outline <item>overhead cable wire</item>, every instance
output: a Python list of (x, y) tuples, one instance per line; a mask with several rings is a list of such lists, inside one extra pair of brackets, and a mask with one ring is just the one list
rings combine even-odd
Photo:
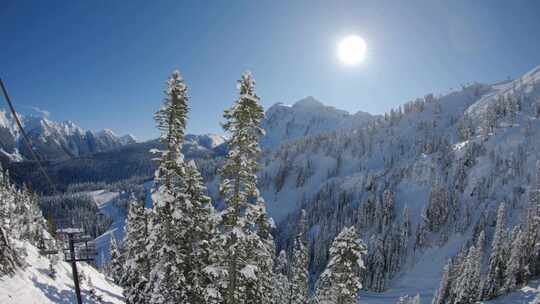
[(58, 192), (52, 180), (47, 173), (38, 155), (36, 150), (34, 150), (32, 142), (30, 138), (24, 129), (15, 109), (10, 98), (6, 88), (1, 78), (0, 79), (0, 85), (2, 89), (3, 94), (6, 101), (15, 120), (17, 126), (23, 136), (27, 147), (36, 163), (37, 163), (40, 170), (46, 179), (48, 183), (54, 194)]

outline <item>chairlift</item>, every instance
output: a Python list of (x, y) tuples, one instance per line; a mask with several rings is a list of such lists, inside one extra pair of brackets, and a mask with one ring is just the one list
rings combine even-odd
[(41, 255), (50, 255), (57, 254), (58, 252), (58, 250), (53, 248), (47, 248), (46, 243), (46, 241), (50, 241), (50, 239), (41, 238), (39, 242), (37, 247)]

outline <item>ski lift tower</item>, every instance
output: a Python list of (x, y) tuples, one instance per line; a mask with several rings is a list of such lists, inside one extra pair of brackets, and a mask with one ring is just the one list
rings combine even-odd
[(77, 262), (89, 262), (94, 260), (97, 253), (94, 242), (92, 242), (91, 236), (84, 234), (84, 230), (80, 228), (65, 228), (57, 230), (57, 233), (67, 237), (68, 248), (63, 248), (64, 257), (65, 261), (71, 263), (74, 284), (78, 304), (82, 304), (82, 299), (81, 295), (79, 278), (77, 268)]

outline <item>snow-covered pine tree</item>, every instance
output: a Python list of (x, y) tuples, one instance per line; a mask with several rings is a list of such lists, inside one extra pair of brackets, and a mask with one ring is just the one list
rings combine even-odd
[(536, 162), (536, 184), (532, 186), (529, 192), (529, 210), (527, 216), (527, 224), (525, 236), (524, 235), (526, 245), (525, 250), (526, 254), (525, 266), (529, 271), (528, 276), (535, 276), (540, 275), (540, 160)]
[(363, 242), (358, 237), (355, 228), (352, 226), (348, 228), (346, 226), (335, 239), (330, 249), (330, 255), (328, 264), (325, 270), (321, 275), (317, 284), (316, 299), (316, 303), (323, 304), (356, 304), (358, 292), (362, 286), (359, 275), (360, 270), (364, 268), (363, 255), (366, 253), (367, 249)]
[(0, 275), (12, 274), (18, 264), (17, 254), (13, 249), (8, 235), (4, 227), (0, 226)]
[(10, 218), (10, 214), (12, 206), (8, 191), (6, 191), (5, 187), (4, 178), (5, 178), (3, 169), (0, 166), (0, 178), (2, 178), (2, 185), (0, 185), (0, 275), (12, 274), (18, 263), (16, 254), (12, 247), (10, 238), (8, 234), (11, 229), (10, 228), (11, 223)]
[(230, 138), (228, 142), (229, 151), (224, 165), (220, 172), (222, 180), (220, 187), (220, 192), (227, 207), (221, 212), (219, 227), (221, 231), (216, 238), (222, 249), (213, 266), (207, 269), (215, 276), (216, 287), (224, 304), (251, 303), (269, 303), (271, 294), (264, 292), (271, 289), (272, 265), (274, 250), (273, 240), (269, 232), (270, 227), (264, 206), (264, 202), (257, 188), (257, 160), (260, 153), (260, 148), (258, 142), (264, 131), (260, 126), (264, 113), (259, 98), (255, 92), (255, 83), (250, 72), (245, 72), (238, 83), (239, 97), (230, 109), (225, 110), (224, 115), (226, 121), (223, 125), (224, 130), (230, 134)]
[(484, 252), (485, 242), (486, 238), (484, 229), (482, 230), (477, 237), (475, 246), (476, 250), (475, 255), (475, 260), (473, 266), (474, 271), (473, 276), (474, 281), (469, 288), (472, 296), (474, 293), (474, 298), (470, 298), (475, 301), (480, 301), (482, 298), (483, 289), (482, 278), (482, 270), (484, 263)]
[(498, 209), (496, 226), (491, 248), (491, 254), (489, 259), (489, 263), (487, 275), (483, 284), (483, 299), (490, 299), (496, 296), (500, 293), (505, 281), (505, 273), (507, 254), (505, 246), (506, 240), (506, 232), (504, 228), (506, 215), (505, 207), (504, 203), (501, 203)]
[(373, 249), (369, 253), (367, 261), (368, 271), (364, 272), (366, 279), (366, 283), (368, 283), (371, 290), (373, 290), (377, 292), (381, 292), (385, 290), (386, 284), (385, 258), (384, 238), (374, 235), (370, 241), (370, 247)]
[(44, 236), (42, 235), (46, 228), (46, 224), (43, 217), (42, 213), (39, 207), (37, 195), (30, 190), (29, 186), (23, 185), (22, 189), (19, 191), (20, 201), (24, 206), (24, 212), (21, 217), (23, 221), (23, 230), (22, 238), (29, 241), (34, 245), (37, 245), (38, 241)]
[(381, 204), (382, 204), (381, 217), (381, 222), (383, 230), (384, 231), (389, 228), (394, 219), (395, 215), (395, 195), (394, 191), (390, 189), (386, 189), (383, 193), (383, 198)]
[(215, 232), (216, 224), (214, 210), (209, 197), (205, 194), (207, 190), (204, 184), (203, 179), (196, 166), (195, 162), (192, 160), (185, 164), (184, 179), (184, 185), (181, 190), (185, 195), (185, 200), (182, 205), (183, 209), (183, 213), (185, 217), (179, 220), (184, 231), (184, 238), (181, 246), (186, 258), (180, 266), (183, 270), (187, 285), (189, 288), (187, 292), (188, 303), (201, 303), (215, 300), (213, 293), (213, 288), (212, 279), (204, 270), (211, 264), (214, 253), (213, 243), (211, 242)]
[(257, 264), (258, 275), (258, 279), (253, 288), (248, 288), (247, 293), (252, 293), (251, 299), (259, 299), (258, 303), (271, 303), (272, 299), (271, 295), (272, 289), (273, 265), (276, 248), (271, 230), (274, 225), (273, 221), (267, 216), (265, 201), (259, 194), (255, 199), (254, 205), (249, 207), (247, 213), (248, 223), (254, 223), (256, 233), (249, 233), (248, 249)]
[(286, 252), (283, 249), (279, 254), (276, 260), (273, 280), (272, 301), (273, 304), (285, 304), (290, 303), (290, 284), (288, 276), (289, 268)]
[(206, 189), (194, 162), (185, 163), (181, 150), (187, 118), (188, 107), (187, 87), (179, 72), (175, 71), (169, 79), (163, 106), (154, 116), (161, 133), (161, 140), (167, 148), (161, 153), (155, 179), (156, 185), (152, 195), (154, 204), (151, 220), (151, 231), (149, 248), (157, 254), (152, 263), (152, 268), (149, 285), (149, 289), (153, 294), (151, 303), (168, 303), (172, 302), (193, 303), (203, 302), (208, 296), (207, 289), (209, 284), (209, 280), (203, 270), (210, 262), (210, 241), (213, 230), (213, 208), (210, 203), (210, 199), (205, 195)]
[(160, 186), (165, 186), (170, 192), (174, 193), (181, 184), (178, 179), (182, 177), (183, 161), (184, 161), (181, 149), (184, 139), (184, 134), (187, 122), (188, 104), (187, 87), (179, 71), (174, 71), (167, 82), (167, 87), (165, 91), (165, 98), (162, 107), (156, 113), (154, 117), (158, 129), (161, 131), (160, 140), (167, 148), (163, 151), (158, 151), (162, 153), (159, 158), (159, 167), (156, 173)]
[(138, 201), (132, 196), (128, 205), (128, 216), (126, 220), (126, 233), (124, 243), (124, 247), (126, 260), (123, 271), (123, 276), (124, 288), (123, 293), (127, 304), (146, 304), (149, 300), (149, 296), (145, 291), (145, 287), (148, 283), (150, 272), (150, 256), (147, 250), (148, 238), (148, 226), (147, 213), (141, 201)]
[(519, 227), (515, 227), (512, 231), (510, 240), (511, 244), (510, 249), (510, 255), (506, 266), (505, 281), (503, 287), (503, 292), (509, 292), (517, 288), (527, 281), (526, 280), (528, 274), (528, 270), (529, 269), (525, 268), (524, 262), (526, 259), (526, 253), (527, 255), (525, 238), (523, 233)]
[(403, 210), (402, 216), (402, 220), (400, 230), (399, 232), (400, 234), (399, 238), (400, 246), (399, 245), (400, 250), (399, 254), (400, 254), (402, 261), (405, 260), (408, 253), (409, 245), (409, 239), (411, 235), (411, 227), (410, 212), (407, 206), (405, 206)]
[(159, 151), (159, 165), (155, 173), (155, 184), (152, 194), (153, 207), (151, 215), (149, 244), (147, 248), (155, 255), (151, 260), (151, 271), (147, 291), (151, 296), (150, 303), (154, 304), (173, 303), (188, 303), (188, 294), (193, 291), (193, 286), (187, 283), (186, 273), (190, 270), (184, 268), (188, 260), (186, 248), (191, 243), (185, 242), (187, 237), (185, 222), (188, 216), (184, 213), (186, 209), (185, 203), (189, 201), (188, 196), (185, 192), (186, 186), (184, 182), (186, 168), (181, 150), (187, 119), (188, 105), (187, 87), (182, 77), (178, 71), (174, 71), (168, 80), (163, 104), (161, 108), (155, 115), (157, 126), (161, 133), (160, 140), (165, 146), (165, 151)]
[(480, 276), (481, 264), (481, 260), (479, 260), (478, 250), (473, 246), (471, 246), (468, 251), (467, 255), (463, 261), (462, 270), (458, 275), (455, 284), (455, 301), (452, 303), (459, 304), (475, 303), (478, 298)]
[(432, 188), (430, 195), (429, 202), (425, 213), (425, 217), (426, 225), (430, 231), (434, 232), (438, 232), (441, 228), (442, 225), (446, 224), (449, 217), (450, 211), (450, 199), (448, 191), (444, 186), (437, 182)]
[(306, 234), (307, 230), (307, 225), (306, 210), (301, 210), (300, 220), (299, 220), (296, 237), (295, 236), (292, 252), (292, 261), (290, 269), (290, 276), (291, 280), (290, 289), (290, 304), (304, 304), (308, 303), (309, 273), (309, 255), (307, 243), (307, 238)]
[(463, 246), (458, 254), (458, 255), (451, 260), (450, 269), (446, 295), (440, 299), (446, 304), (452, 304), (456, 303), (456, 300), (461, 291), (460, 289), (462, 285), (461, 282), (462, 282), (461, 277), (463, 272), (465, 271), (466, 265), (467, 256), (469, 252), (469, 249)]
[(432, 304), (443, 304), (447, 303), (447, 300), (450, 294), (453, 281), (453, 265), (452, 260), (449, 260), (443, 269), (443, 273), (439, 287), (432, 301)]
[(451, 303), (462, 304), (474, 303), (481, 298), (481, 274), (483, 254), (483, 244), (485, 241), (485, 235), (483, 231), (479, 235), (476, 244), (470, 247), (463, 256), (458, 259), (459, 264), (455, 267), (460, 271), (456, 272), (452, 283), (453, 283), (451, 290), (452, 294), (447, 300), (452, 299)]
[(122, 254), (121, 250), (115, 236), (111, 234), (109, 247), (110, 259), (109, 270), (115, 284), (122, 286), (123, 282), (124, 258)]

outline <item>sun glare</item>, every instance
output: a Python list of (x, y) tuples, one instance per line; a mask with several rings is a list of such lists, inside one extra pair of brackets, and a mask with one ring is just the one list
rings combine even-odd
[(341, 40), (338, 46), (338, 57), (344, 64), (349, 65), (355, 65), (363, 61), (365, 57), (367, 47), (365, 41), (361, 37), (354, 35), (345, 37), (343, 40)]

